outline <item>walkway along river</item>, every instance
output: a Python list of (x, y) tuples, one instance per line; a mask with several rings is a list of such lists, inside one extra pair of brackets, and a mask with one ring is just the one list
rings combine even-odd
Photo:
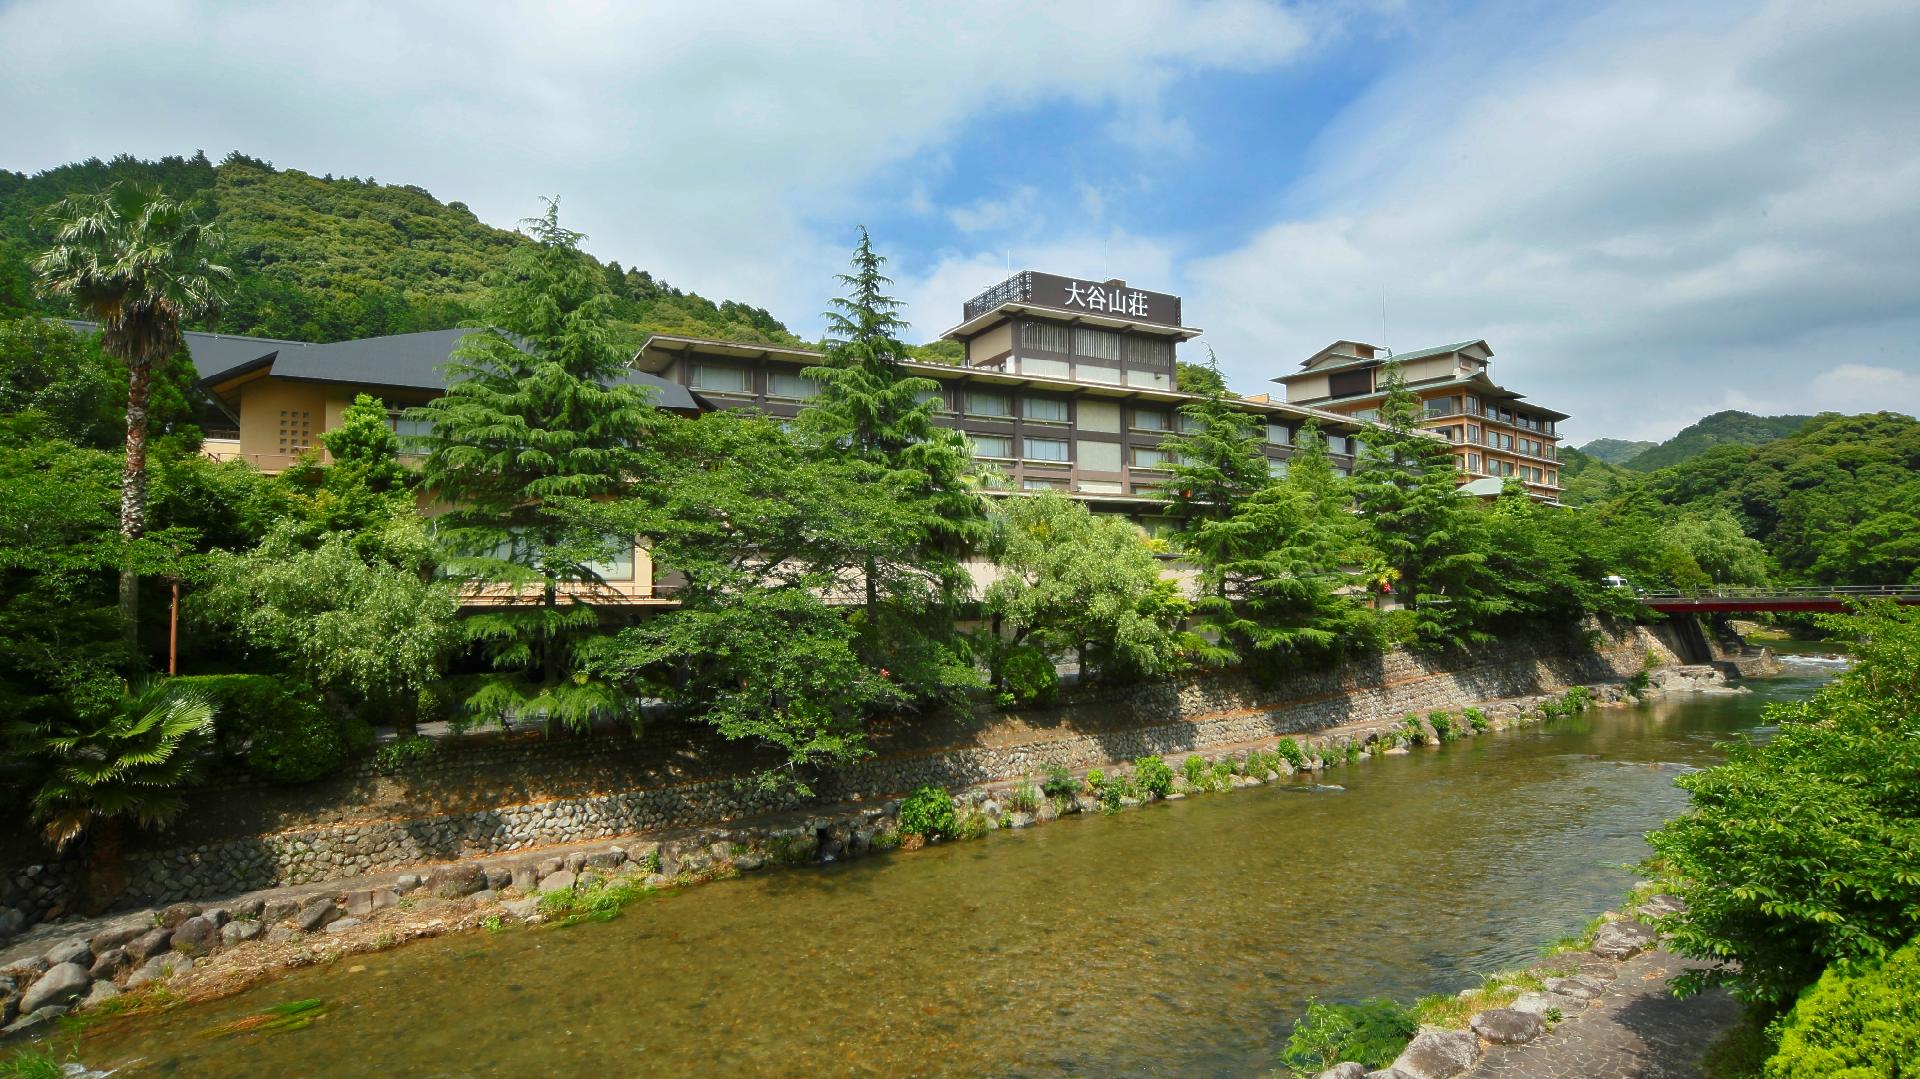
[[(1808, 696), (1825, 675), (1801, 669), (1739, 695), (1680, 695), (1374, 761), (1333, 773), (1345, 790), (1278, 785), (1194, 798), (850, 863), (743, 878), (643, 901), (612, 922), (453, 936), (310, 969), (213, 1004), (99, 1022), (79, 1041), (79, 1057), (92, 1067), (131, 1065), (119, 1075), (262, 1076), (490, 1076), (639, 1074), (892, 1075), (1263, 1075), (1307, 997), (1414, 996), (1476, 984), (1476, 974), (1525, 962), (1542, 942), (1577, 929), (1631, 884), (1644, 833), (1686, 805), (1673, 776), (1717, 760), (1716, 742), (1759, 725), (1764, 703)], [(208, 1039), (203, 1032), (235, 1018), (305, 997), (327, 1002), (306, 1028)]]

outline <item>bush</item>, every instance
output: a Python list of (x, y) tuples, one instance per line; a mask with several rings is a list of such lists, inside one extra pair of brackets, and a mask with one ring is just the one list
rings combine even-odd
[(438, 748), (438, 743), (426, 737), (415, 735), (398, 738), (378, 748), (373, 755), (374, 765), (383, 772), (394, 772), (415, 765), (432, 757)]
[(1691, 794), (1691, 809), (1648, 837), (1690, 907), (1670, 933), (1674, 951), (1722, 965), (1706, 974), (1683, 977), (1682, 988), (1729, 981), (1746, 1000), (1782, 1008), (1837, 960), (1877, 960), (1914, 936), (1914, 910), (1920, 909), (1920, 830), (1915, 827), (1920, 805), (1920, 609), (1900, 609), (1886, 601), (1848, 619), (1829, 620), (1830, 631), (1853, 638), (1856, 664), (1805, 703), (1769, 708), (1765, 719), (1779, 729), (1766, 743), (1735, 742), (1723, 764), (1675, 780)]
[(1462, 736), (1455, 731), (1452, 716), (1445, 712), (1433, 712), (1428, 716), (1428, 721), (1436, 733), (1440, 742), (1445, 743), (1453, 741)]
[(1401, 738), (1411, 746), (1420, 746), (1426, 744), (1426, 734), (1417, 715), (1409, 713), (1403, 717), (1399, 733)]
[(1021, 706), (1044, 705), (1053, 702), (1058, 690), (1058, 674), (1051, 659), (1038, 649), (1027, 645), (1019, 645), (1009, 649), (1002, 660), (1000, 672), (1001, 684), (1014, 703)]
[(1056, 798), (1072, 798), (1080, 790), (1080, 781), (1074, 777), (1069, 769), (1060, 764), (1048, 764), (1043, 768), (1044, 778), (1041, 789), (1046, 796)]
[(1109, 778), (1097, 769), (1088, 774), (1088, 783), (1103, 811), (1112, 812), (1121, 808), (1122, 802), (1131, 792), (1131, 786), (1126, 777), (1118, 775)]
[(956, 817), (951, 798), (940, 787), (925, 785), (913, 791), (903, 803), (900, 812), (900, 828), (903, 833), (919, 835), (927, 839), (953, 836), (956, 832)]
[(1042, 794), (1039, 788), (1030, 782), (1025, 782), (1010, 792), (1008, 801), (1012, 808), (1018, 811), (1033, 813), (1039, 809), (1042, 799)]
[(1172, 792), (1174, 773), (1159, 755), (1147, 755), (1135, 759), (1134, 786), (1141, 796), (1151, 798), (1163, 798)]
[(341, 770), (356, 745), (371, 741), (371, 731), (359, 719), (337, 720), (315, 703), (312, 690), (265, 675), (227, 674), (175, 678), (170, 683), (203, 691), (216, 706), (224, 750), (242, 757), (249, 769), (272, 782), (292, 784), (311, 781)]
[(1207, 789), (1207, 781), (1210, 777), (1210, 765), (1205, 759), (1197, 755), (1190, 755), (1183, 761), (1182, 770), (1189, 788), (1200, 790)]
[(1275, 747), (1275, 753), (1289, 764), (1296, 771), (1301, 770), (1305, 762), (1305, 755), (1298, 743), (1292, 737), (1286, 737), (1279, 740)]
[(1355, 1061), (1371, 1069), (1385, 1069), (1402, 1052), (1418, 1029), (1410, 1010), (1387, 998), (1373, 998), (1350, 1004), (1326, 1004), (1310, 999), (1305, 1013), (1296, 1022), (1278, 1061), (1296, 1076), (1310, 1076), (1344, 1061)]
[(1883, 1076), (1912, 1075), (1920, 1070), (1920, 942), (1911, 942), (1881, 962), (1836, 965), (1804, 993), (1781, 1025), (1779, 1048), (1763, 1067), (1764, 1079), (1876, 1079)]
[(1484, 733), (1490, 729), (1490, 723), (1482, 711), (1474, 707), (1468, 707), (1463, 710), (1462, 715), (1472, 730), (1477, 733)]

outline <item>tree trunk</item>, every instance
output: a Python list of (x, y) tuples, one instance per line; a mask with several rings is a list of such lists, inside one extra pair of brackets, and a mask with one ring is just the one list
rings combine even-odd
[(95, 916), (107, 910), (126, 889), (127, 881), (123, 847), (124, 831), (121, 820), (115, 816), (96, 816), (91, 823), (84, 883), (80, 900), (80, 913)]
[(547, 616), (542, 628), (542, 684), (550, 688), (559, 682), (559, 657), (553, 629), (557, 605), (557, 584), (552, 578), (547, 578), (542, 601), (547, 609)]
[[(123, 541), (130, 543), (144, 535), (146, 512), (147, 476), (146, 472), (151, 366), (149, 362), (131, 361), (127, 415), (127, 430), (121, 494), (120, 530)], [(123, 567), (120, 572), (119, 604), (123, 635), (130, 647), (138, 647), (138, 575), (131, 567)]]

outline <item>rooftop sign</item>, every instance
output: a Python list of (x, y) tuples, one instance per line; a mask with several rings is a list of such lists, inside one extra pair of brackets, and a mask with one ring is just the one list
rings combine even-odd
[(965, 317), (971, 319), (1005, 303), (1020, 302), (1072, 312), (1175, 327), (1181, 326), (1181, 299), (1176, 296), (1130, 288), (1121, 280), (1098, 282), (1024, 270), (967, 303)]

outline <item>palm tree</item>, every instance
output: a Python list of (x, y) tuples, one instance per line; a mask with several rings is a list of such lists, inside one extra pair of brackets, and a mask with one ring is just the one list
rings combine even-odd
[[(129, 371), (126, 449), (122, 480), (120, 529), (124, 541), (137, 540), (145, 531), (148, 406), (152, 365), (181, 348), (181, 322), (209, 316), (219, 309), (221, 287), (233, 279), (231, 270), (210, 260), (218, 237), (210, 225), (200, 221), (187, 205), (157, 190), (117, 183), (100, 193), (71, 195), (46, 211), (53, 226), (53, 245), (34, 261), (42, 294), (69, 301), (102, 324), (104, 349), (125, 362)], [(121, 570), (119, 607), (128, 641), (135, 640), (139, 581), (133, 569)]]
[(22, 720), (7, 725), (8, 740), (23, 759), (37, 761), (45, 771), (30, 802), (33, 818), (57, 850), (64, 850), (85, 834), (93, 833), (85, 907), (100, 910), (122, 889), (120, 852), (123, 822), (130, 820), (142, 828), (165, 828), (184, 808), (183, 786), (198, 773), (208, 738), (214, 728), (215, 708), (205, 695), (155, 679), (131, 687), (113, 707), (98, 714), (64, 717), (38, 722)]

